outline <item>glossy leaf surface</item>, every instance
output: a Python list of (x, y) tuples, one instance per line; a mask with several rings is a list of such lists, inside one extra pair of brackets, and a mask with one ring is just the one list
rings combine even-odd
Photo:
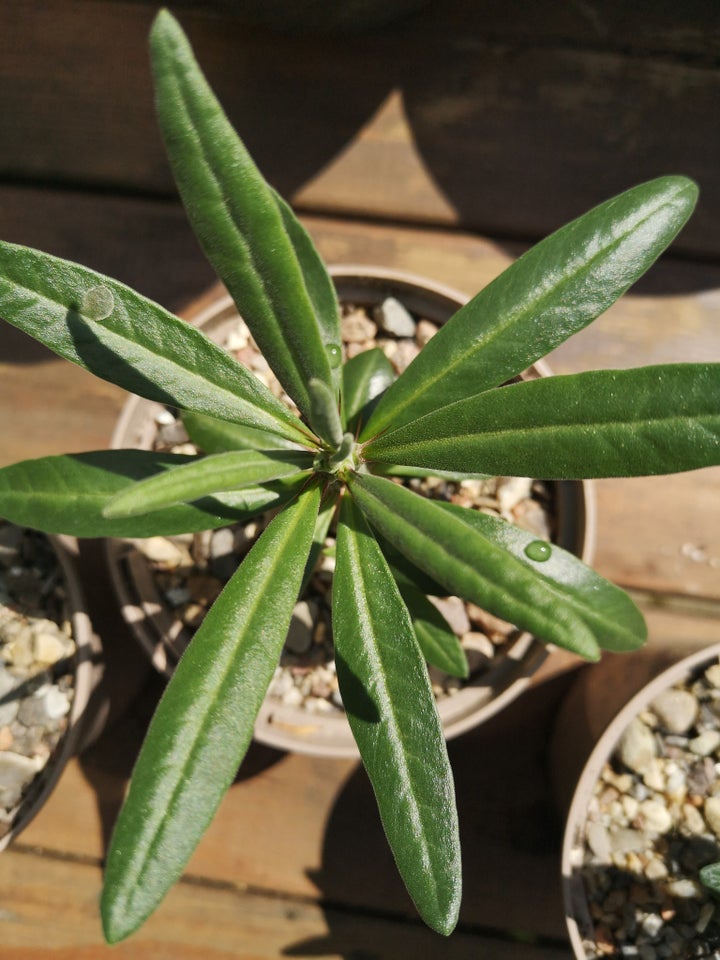
[(148, 399), (206, 413), (222, 419), (236, 420), (306, 444), (308, 437), (295, 417), (255, 376), (200, 331), (124, 285), (81, 266), (28, 248), (0, 242), (0, 316), (62, 357), (123, 388)]
[(208, 497), (197, 503), (161, 509), (149, 516), (110, 520), (103, 516), (103, 510), (113, 497), (146, 478), (163, 474), (170, 469), (194, 462), (194, 458), (181, 455), (134, 450), (105, 450), (96, 452), (41, 458), (25, 461), (0, 469), (0, 515), (15, 523), (53, 533), (62, 533), (79, 537), (122, 537), (139, 538), (158, 535), (168, 536), (205, 530), (250, 518), (265, 509), (279, 505), (295, 493), (304, 478), (295, 483), (279, 482), (248, 495), (231, 494)]
[(461, 882), (458, 831), (453, 784), (446, 748), (425, 665), (404, 604), (376, 541), (353, 502), (346, 497), (342, 503), (338, 533), (337, 562), (333, 590), (333, 627), (338, 678), (346, 713), (377, 799), (383, 825), (403, 880), (424, 921), (440, 933), (449, 934), (455, 925), (459, 908)]
[(422, 498), (384, 478), (356, 475), (350, 482), (351, 493), (372, 524), (406, 556), (447, 588), (448, 592), (468, 600), (548, 642), (555, 643), (591, 660), (598, 659), (600, 645), (609, 649), (632, 649), (644, 643), (646, 632), (643, 618), (627, 595), (560, 548), (552, 545), (550, 559), (535, 562), (524, 551), (533, 537), (509, 524), (484, 514)]
[(396, 378), (394, 368), (382, 350), (377, 347), (362, 352), (348, 360), (343, 367), (343, 412), (347, 429), (355, 433), (357, 427), (368, 420), (380, 397)]
[(179, 663), (152, 720), (132, 776), (129, 793), (117, 821), (107, 861), (102, 904), (103, 925), (108, 942), (116, 942), (132, 933), (153, 911), (179, 876), (236, 774), (250, 741), (255, 719), (275, 669), (290, 622), (311, 543), (320, 500), (318, 485), (305, 491), (273, 519), (214, 604)]
[(276, 451), (264, 452), (252, 451), (232, 451), (207, 456), (136, 483), (113, 498), (102, 511), (106, 518), (119, 518), (144, 514), (175, 504), (192, 502), (204, 497), (230, 491), (257, 487), (275, 480), (289, 478), (303, 470), (307, 473), (312, 465), (312, 457), (309, 453), (290, 451)]
[(254, 338), (281, 383), (311, 424), (311, 404), (307, 386), (310, 379), (317, 378), (338, 392), (340, 349), (339, 317), (332, 285), (314, 247), (290, 210), (264, 180), (228, 120), (202, 74), (182, 29), (167, 11), (160, 12), (151, 31), (151, 49), (158, 117), (175, 178), (193, 228), (208, 258), (235, 301)]
[(460, 641), (438, 608), (422, 593), (411, 587), (400, 585), (400, 592), (408, 610), (419, 646), (427, 663), (454, 677), (467, 678), (469, 671), (467, 657)]
[(219, 453), (234, 450), (254, 449), (263, 451), (277, 449), (298, 449), (298, 444), (276, 434), (242, 425), (238, 423), (220, 420), (192, 411), (182, 411), (182, 421), (190, 439), (200, 450), (207, 454)]
[(566, 479), (663, 474), (720, 464), (720, 364), (677, 364), (626, 370), (608, 370), (553, 377), (510, 385), (450, 405), (396, 430), (389, 431), (367, 446), (366, 455), (371, 459), (445, 470), (475, 469), (498, 475), (532, 476), (547, 479)]
[(495, 387), (517, 375), (588, 324), (620, 297), (648, 268), (682, 228), (694, 208), (698, 190), (693, 182), (683, 177), (664, 177), (634, 188), (598, 206), (537, 244), (476, 296), (443, 326), (384, 396), (360, 437), (365, 440), (384, 430), (407, 424), (438, 408)]

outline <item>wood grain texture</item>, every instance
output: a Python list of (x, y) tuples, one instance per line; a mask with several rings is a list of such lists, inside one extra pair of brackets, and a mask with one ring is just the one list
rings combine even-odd
[(514, 943), (489, 935), (458, 932), (448, 941), (419, 926), (370, 916), (359, 916), (332, 908), (194, 883), (179, 883), (155, 916), (131, 939), (111, 948), (102, 943), (96, 904), (101, 882), (100, 869), (94, 866), (8, 850), (0, 862), (0, 896), (3, 906), (0, 918), (0, 957), (15, 960), (93, 960), (112, 957), (130, 960), (268, 960), (283, 956), (327, 957), (336, 960), (359, 957), (393, 960), (422, 956), (432, 960), (569, 960), (570, 950), (559, 945), (543, 947)]
[[(720, 147), (717, 7), (704, 0), (672, 7), (667, 3), (641, 7), (593, 2), (561, 7), (547, 0), (533, 4), (531, 15), (514, 3), (498, 11), (470, 0), (430, 5), (406, 21), (353, 37), (288, 35), (246, 26), (221, 5), (178, 10), (208, 76), (264, 173), (289, 198), (306, 209), (459, 226), (505, 236), (539, 236), (609, 196), (653, 175), (681, 172), (696, 178), (704, 194), (697, 216), (681, 241), (682, 248), (716, 257), (720, 251), (720, 179), (716, 160)], [(2, 18), (10, 28), (0, 31), (0, 111), (5, 129), (14, 131), (0, 145), (0, 180), (58, 183), (168, 195), (174, 192), (154, 120), (145, 42), (154, 6), (97, 0), (4, 0)]]

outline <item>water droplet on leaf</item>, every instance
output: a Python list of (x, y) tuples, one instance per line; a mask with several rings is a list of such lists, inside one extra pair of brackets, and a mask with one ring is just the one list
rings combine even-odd
[(331, 344), (326, 347), (326, 350), (329, 362), (331, 368), (335, 369), (340, 366), (342, 359), (342, 355), (341, 348), (335, 344)]
[(97, 321), (103, 320), (109, 317), (115, 306), (113, 293), (106, 285), (97, 285), (87, 290), (82, 299), (81, 308), (81, 313), (91, 319)]
[(548, 560), (551, 556), (552, 550), (551, 545), (544, 541), (538, 540), (530, 543), (525, 547), (524, 551), (527, 557), (534, 561), (541, 562)]

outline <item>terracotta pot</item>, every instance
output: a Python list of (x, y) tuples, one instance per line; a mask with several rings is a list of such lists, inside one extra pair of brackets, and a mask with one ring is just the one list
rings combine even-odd
[(47, 539), (54, 552), (59, 567), (65, 595), (64, 614), (70, 622), (76, 650), (71, 662), (74, 675), (73, 694), (66, 729), (47, 762), (24, 791), (20, 800), (10, 815), (9, 829), (0, 839), (0, 850), (4, 849), (30, 822), (48, 798), (69, 759), (87, 747), (99, 736), (107, 718), (107, 700), (102, 693), (102, 658), (100, 641), (93, 632), (75, 566), (76, 543), (71, 538), (48, 536)]
[[(679, 649), (686, 651), (694, 645), (686, 640), (679, 644), (661, 644), (654, 649), (651, 640), (647, 650), (623, 656), (609, 656), (599, 664), (584, 669), (560, 709), (552, 748), (554, 768), (564, 770), (557, 783), (561, 803), (566, 800), (571, 771), (577, 765), (579, 753), (585, 750), (585, 760), (569, 804), (562, 850), (562, 883), (568, 933), (577, 960), (588, 960), (589, 953), (582, 941), (593, 943), (595, 936), (588, 897), (582, 875), (588, 809), (605, 764), (612, 756), (620, 738), (634, 718), (645, 711), (660, 694), (719, 661), (720, 643), (707, 644), (667, 666)], [(588, 753), (588, 742), (596, 745)], [(628, 700), (628, 690), (636, 691)]]
[[(110, 541), (109, 550), (112, 576), (125, 616), (157, 669), (169, 676), (189, 639), (186, 629), (174, 619), (157, 593), (147, 561), (130, 543)], [(547, 655), (547, 645), (523, 632), (499, 664), (454, 695), (438, 702), (446, 737), (451, 738), (483, 722), (514, 699), (526, 686)], [(398, 297), (410, 312), (440, 324), (450, 318), (468, 299), (453, 290), (411, 275), (382, 269), (349, 266), (331, 269), (340, 300), (363, 306), (379, 304), (388, 296)], [(357, 756), (357, 749), (344, 715), (317, 715), (267, 699), (257, 719), (255, 738), (280, 749), (321, 755)], [(589, 562), (594, 542), (594, 503), (591, 484), (573, 481), (553, 483), (556, 507), (557, 543)], [(155, 436), (155, 416), (162, 407), (134, 397), (126, 404), (113, 437), (113, 447), (151, 447)], [(213, 339), (221, 343), (224, 333), (238, 316), (231, 299), (220, 287), (190, 309), (185, 318), (202, 328)], [(548, 375), (547, 365), (539, 361), (527, 374), (534, 377)]]

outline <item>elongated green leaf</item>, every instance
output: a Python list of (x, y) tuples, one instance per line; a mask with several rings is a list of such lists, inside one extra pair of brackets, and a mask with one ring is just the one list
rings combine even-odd
[(413, 588), (401, 585), (400, 591), (411, 618), (415, 634), (424, 658), (427, 663), (454, 677), (467, 678), (469, 669), (466, 655), (461, 643), (440, 611), (426, 596)]
[(338, 392), (340, 356), (339, 319), (336, 304), (320, 260), (302, 226), (264, 180), (228, 120), (202, 74), (182, 29), (167, 11), (159, 13), (151, 31), (151, 50), (159, 121), (175, 178), (194, 230), (206, 254), (233, 297), (254, 338), (281, 383), (311, 424), (311, 405), (307, 385), (311, 378), (319, 379)]
[(217, 419), (192, 411), (182, 411), (182, 421), (191, 441), (206, 454), (212, 454), (235, 450), (255, 449), (264, 451), (276, 449), (299, 449), (297, 444), (276, 434), (235, 423)]
[(453, 593), (532, 633), (547, 642), (555, 643), (591, 660), (598, 659), (600, 645), (609, 649), (631, 649), (644, 643), (646, 633), (643, 618), (627, 595), (597, 575), (580, 561), (554, 545), (548, 557), (539, 562), (524, 552), (533, 538), (498, 519), (462, 508), (427, 500), (384, 478), (356, 475), (350, 479), (350, 491), (369, 521), (404, 555)]
[(171, 505), (192, 502), (206, 496), (246, 488), (255, 488), (274, 480), (291, 477), (301, 471), (307, 472), (312, 465), (312, 456), (305, 451), (252, 451), (233, 451), (207, 456), (141, 481), (116, 495), (104, 508), (103, 515), (112, 519), (146, 514)]
[(720, 364), (678, 364), (616, 371), (596, 371), (515, 384), (446, 406), (414, 423), (388, 432), (366, 446), (365, 455), (370, 459), (442, 470), (478, 469), (494, 474), (563, 479), (664, 474), (720, 464)]
[(339, 488), (326, 492), (317, 519), (312, 543), (300, 592), (302, 597), (313, 575), (326, 541), (337, 506)]
[(333, 595), (333, 627), (338, 678), (346, 713), (377, 799), (383, 825), (403, 880), (424, 921), (437, 931), (449, 935), (457, 920), (461, 887), (459, 842), (453, 783), (447, 752), (425, 665), (405, 607), (378, 545), (352, 502), (346, 497), (341, 507)]
[(354, 433), (360, 423), (366, 422), (380, 397), (396, 378), (394, 368), (382, 350), (377, 347), (363, 352), (348, 360), (343, 367), (343, 413), (347, 429)]
[(137, 482), (193, 462), (193, 457), (136, 450), (104, 450), (96, 452), (48, 457), (25, 461), (0, 469), (0, 515), (13, 522), (52, 533), (62, 533), (79, 537), (120, 537), (139, 538), (160, 535), (168, 536), (205, 530), (248, 519), (265, 509), (279, 505), (296, 493), (304, 477), (295, 482), (281, 481), (249, 494), (228, 494), (205, 498), (192, 504), (165, 508), (145, 517), (109, 520), (103, 516), (103, 510), (110, 500), (121, 491), (131, 489)]
[(179, 876), (236, 774), (251, 739), (254, 721), (276, 666), (290, 622), (312, 538), (320, 500), (320, 487), (314, 484), (277, 515), (258, 540), (207, 615), (183, 657), (155, 713), (133, 773), (129, 793), (117, 821), (107, 861), (102, 904), (103, 926), (108, 942), (117, 942), (132, 933), (152, 912)]
[(384, 396), (362, 434), (363, 441), (384, 430), (406, 424), (442, 406), (479, 393), (511, 379), (589, 323), (619, 298), (649, 267), (674, 238), (693, 211), (697, 196), (697, 185), (683, 177), (668, 176), (642, 184), (606, 202), (562, 228), (531, 249), (457, 313), (428, 344)]
[(27, 248), (0, 242), (0, 317), (46, 345), (49, 349), (100, 377), (148, 399), (206, 413), (222, 419), (236, 420), (308, 445), (309, 436), (297, 419), (256, 377), (201, 332), (120, 283), (81, 266)]

